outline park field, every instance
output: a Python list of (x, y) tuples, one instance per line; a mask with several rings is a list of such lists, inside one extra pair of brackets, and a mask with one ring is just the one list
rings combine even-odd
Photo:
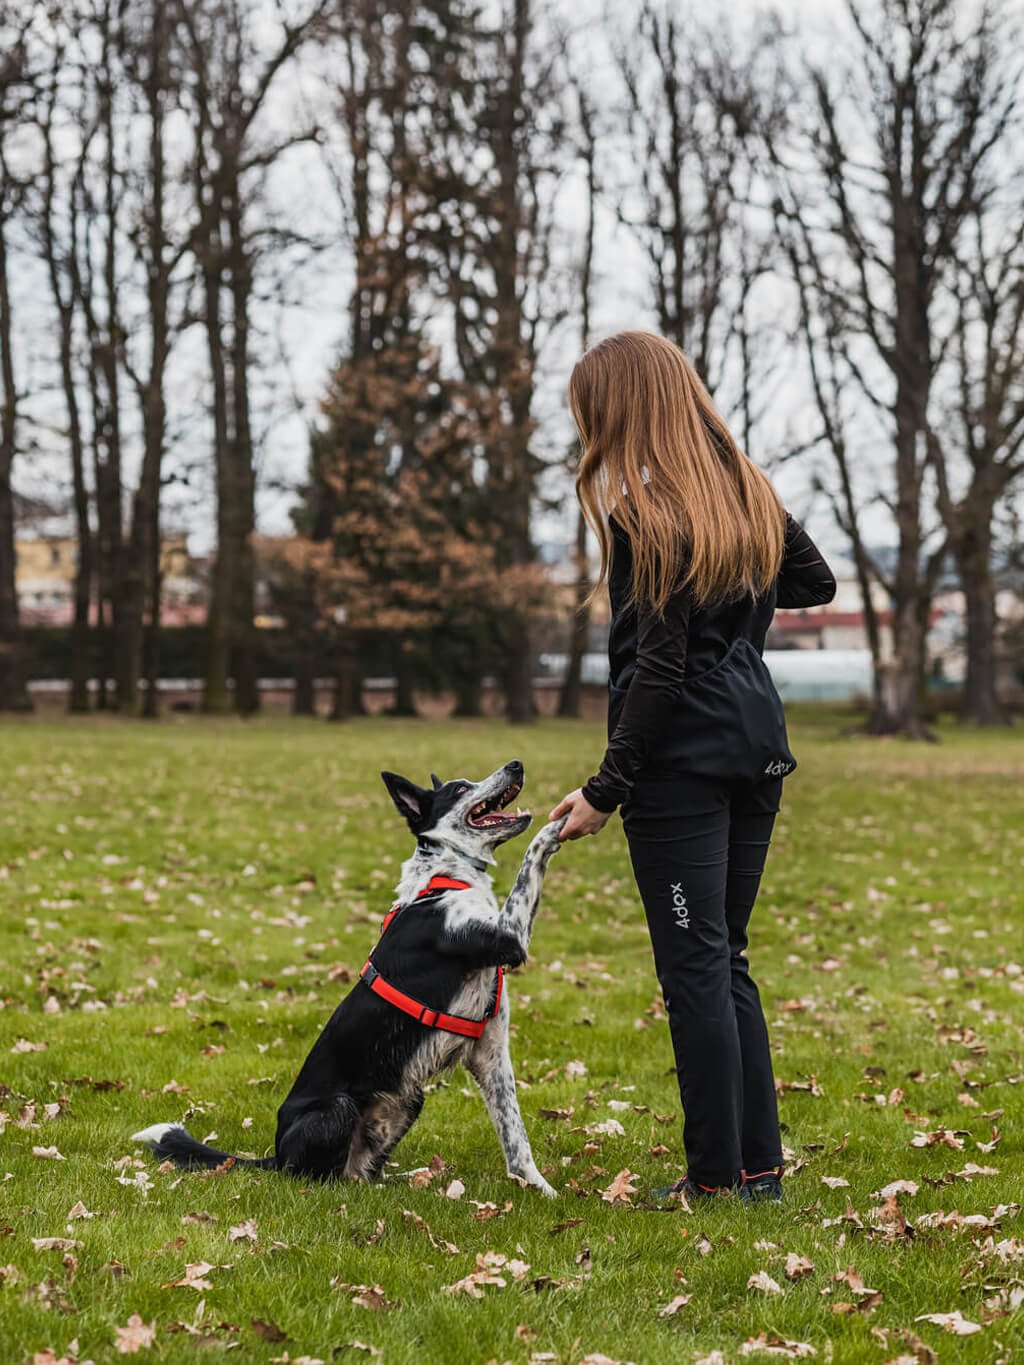
[[(0, 725), (0, 1362), (114, 1360), (137, 1347), (141, 1361), (185, 1362), (233, 1351), (242, 1362), (383, 1361), (394, 1365), (715, 1362), (801, 1357), (834, 1362), (1024, 1361), (1024, 732), (977, 735), (949, 728), (934, 747), (848, 737), (841, 713), (808, 709), (792, 717), (799, 771), (790, 778), (750, 942), (772, 1034), (789, 1166), (784, 1205), (657, 1209), (649, 1193), (682, 1173), (680, 1113), (667, 1027), (618, 821), (599, 838), (566, 847), (552, 864), (527, 967), (510, 976), (514, 1058), (535, 1155), (559, 1194), (551, 1201), (509, 1182), (482, 1104), (461, 1071), (439, 1081), (382, 1186), (311, 1185), (244, 1169), (208, 1176), (161, 1170), (128, 1140), (144, 1124), (181, 1119), (228, 1150), (263, 1154), (273, 1141), (275, 1111), (313, 1039), (365, 959), (410, 846), (377, 772), (480, 776), (513, 756), (526, 762), (526, 801), (541, 813), (589, 774), (601, 754), (601, 726), (550, 721), (517, 732), (498, 722), (215, 720), (28, 720)], [(509, 887), (523, 841), (502, 851), (496, 885)], [(437, 1173), (415, 1186), (402, 1172), (433, 1163)]]

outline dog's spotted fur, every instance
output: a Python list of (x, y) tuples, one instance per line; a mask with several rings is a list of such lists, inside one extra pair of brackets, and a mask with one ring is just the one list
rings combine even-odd
[[(519, 966), (526, 958), (547, 865), (558, 848), (562, 821), (546, 825), (532, 840), (505, 905), (499, 908), (487, 870), (497, 846), (526, 829), (531, 816), (500, 814), (522, 786), (522, 765), (513, 761), (479, 783), (433, 779), (432, 791), (389, 773), (382, 774), (390, 794), (418, 840), (417, 851), (405, 862), (395, 897), (404, 907), (376, 948), (374, 962), (385, 979), (436, 1010), (481, 1019), (492, 1001), (496, 965)], [(476, 1039), (425, 1027), (377, 996), (360, 981), (343, 1000), (314, 1045), (279, 1112), (274, 1155), (254, 1164), (310, 1178), (378, 1179), (395, 1146), (420, 1114), (424, 1086), (435, 1076), (461, 1061), (478, 1085), (499, 1138), (509, 1174), (550, 1195), (554, 1192), (535, 1164), (520, 1112), (509, 1050), (509, 999), (505, 990), (499, 1010)], [(227, 1160), (227, 1154), (202, 1144), (179, 1125), (156, 1125), (135, 1135), (160, 1157), (185, 1167), (214, 1167)], [(435, 875), (447, 875), (470, 884), (418, 902), (415, 897)]]

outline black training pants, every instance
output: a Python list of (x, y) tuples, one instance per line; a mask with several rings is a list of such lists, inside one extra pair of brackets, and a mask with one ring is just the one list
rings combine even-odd
[(781, 1164), (781, 1144), (767, 1029), (760, 999), (745, 956), (748, 920), (755, 902), (781, 794), (781, 779), (754, 785), (681, 775), (668, 778), (641, 778), (622, 813), (635, 877), (644, 907), (669, 1020), (684, 1112), (684, 1139), (689, 1175), (705, 1185), (733, 1185), (742, 1170), (760, 1172)]

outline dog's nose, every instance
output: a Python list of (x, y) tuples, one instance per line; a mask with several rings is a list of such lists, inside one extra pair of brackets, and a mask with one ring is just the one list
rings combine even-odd
[(524, 770), (524, 766), (521, 760), (511, 760), (506, 766), (507, 770), (513, 775), (517, 777), (522, 777)]

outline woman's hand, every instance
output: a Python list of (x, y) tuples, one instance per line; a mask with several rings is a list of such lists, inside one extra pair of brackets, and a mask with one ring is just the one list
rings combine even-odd
[(554, 820), (566, 815), (568, 818), (560, 833), (561, 841), (574, 840), (585, 836), (598, 834), (610, 818), (610, 814), (596, 810), (586, 799), (581, 789), (576, 789), (565, 796), (550, 813), (549, 819)]

